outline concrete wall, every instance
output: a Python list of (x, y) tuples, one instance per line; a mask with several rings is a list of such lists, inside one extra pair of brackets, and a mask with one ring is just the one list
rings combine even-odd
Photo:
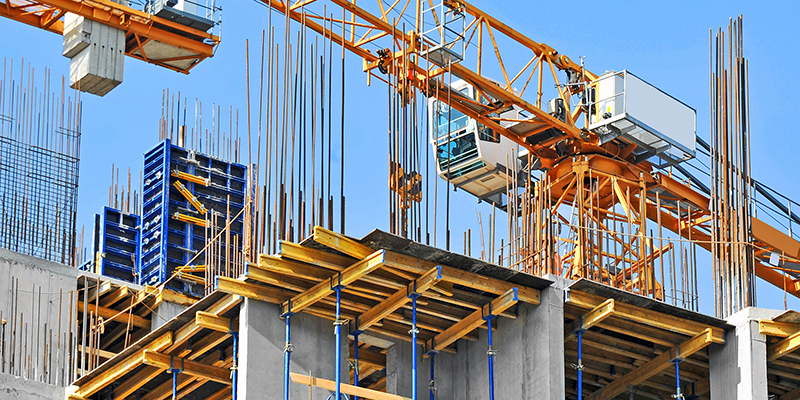
[(64, 388), (18, 377), (6, 374), (0, 373), (0, 398), (4, 399), (33, 400), (63, 400), (65, 397), (65, 390)]
[[(73, 308), (77, 297), (76, 284), (77, 270), (60, 264), (0, 249), (0, 313), (7, 323), (0, 328), (0, 346), (5, 346), (6, 362), (0, 361), (0, 371), (33, 379), (64, 385), (70, 380), (62, 370), (68, 368), (66, 349), (69, 315), (67, 311), (71, 294), (73, 299)], [(52, 337), (53, 347), (57, 348), (59, 320), (59, 303), (61, 303), (61, 355), (52, 352), (52, 358), (48, 361), (49, 365), (57, 367), (49, 371), (51, 376), (45, 377), (43, 354), (45, 343), (49, 345)], [(22, 362), (26, 354), (31, 355), (30, 375), (27, 366)], [(16, 304), (12, 316), (12, 305)], [(38, 299), (41, 290), (41, 301)]]
[(783, 311), (750, 307), (730, 316), (726, 321), (736, 328), (726, 333), (725, 338), (726, 343), (721, 345), (714, 344), (709, 347), (710, 385), (712, 400), (768, 400), (766, 348), (766, 336), (759, 333), (758, 319), (771, 319)]
[[(285, 339), (285, 321), (280, 318), (280, 306), (246, 298), (242, 304), (240, 311), (239, 373), (238, 394), (240, 400), (283, 400), (284, 355)], [(334, 380), (335, 374), (335, 343), (334, 328), (331, 321), (304, 314), (300, 314), (291, 318), (291, 341), (294, 347), (291, 357), (290, 371), (325, 379)], [(348, 339), (344, 328), (342, 338), (341, 376), (342, 382), (349, 383), (348, 350)], [(291, 383), (290, 388), (291, 398), (309, 399), (309, 387)], [(314, 387), (312, 400), (326, 400), (330, 392)]]
[[(537, 306), (521, 303), (517, 307), (517, 319), (500, 318), (496, 320), (496, 329), (493, 333), (493, 348), (499, 352), (494, 361), (495, 398), (508, 399), (564, 400), (565, 394), (563, 328), (564, 324), (563, 305), (563, 288), (568, 282), (564, 281), (542, 291), (541, 304)], [(456, 354), (442, 353), (435, 356), (435, 379), (437, 391), (437, 400), (482, 400), (489, 397), (488, 351), (488, 338), (486, 329), (479, 329), (477, 341), (458, 340)], [(387, 392), (407, 396), (411, 396), (411, 343), (402, 341), (395, 341), (395, 345), (387, 351)], [(418, 395), (427, 398), (430, 369), (429, 361), (419, 358)]]

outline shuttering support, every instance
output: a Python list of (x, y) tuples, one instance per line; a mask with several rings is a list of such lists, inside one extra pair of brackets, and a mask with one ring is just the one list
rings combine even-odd
[[(242, 251), (243, 216), (232, 221), (229, 234), (224, 235), (219, 239), (223, 250), (218, 252), (207, 261), (206, 252), (195, 258), (206, 246), (213, 235), (223, 230), (227, 224), (227, 218), (238, 215), (245, 205), (246, 167), (182, 148), (165, 139), (145, 155), (143, 179), (143, 195), (141, 254), (136, 266), (140, 284), (157, 285), (167, 281), (176, 269), (189, 264), (193, 257), (192, 265), (208, 265), (210, 260), (215, 265), (225, 265), (227, 255)], [(203, 294), (203, 288), (198, 281), (182, 274), (181, 279), (171, 279), (169, 287), (188, 293)]]
[(140, 221), (140, 215), (128, 213), (109, 207), (104, 207), (102, 214), (95, 216), (95, 247), (97, 252), (96, 256), (96, 268), (95, 272), (102, 275), (120, 279), (130, 282), (135, 282), (136, 263), (139, 259)]

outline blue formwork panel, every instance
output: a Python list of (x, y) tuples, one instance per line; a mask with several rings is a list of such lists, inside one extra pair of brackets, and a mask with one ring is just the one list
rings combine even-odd
[[(186, 216), (204, 219), (214, 213), (218, 214), (216, 231), (224, 229), (228, 206), (232, 217), (238, 215), (245, 203), (246, 169), (244, 165), (228, 162), (173, 145), (166, 138), (144, 156), (142, 222), (140, 260), (137, 265), (138, 283), (145, 285), (156, 285), (167, 281), (175, 269), (184, 265), (206, 265), (205, 255), (201, 253), (206, 243), (206, 228), (192, 223), (180, 221), (175, 218), (176, 213)], [(181, 182), (208, 211), (204, 216), (184, 197), (174, 185), (175, 180)], [(200, 294), (204, 291), (181, 279), (173, 279), (168, 282), (169, 287), (189, 293)], [(241, 250), (241, 239), (244, 218), (241, 214), (231, 225), (231, 237), (240, 236), (237, 250)], [(208, 186), (171, 176), (176, 170), (208, 180)], [(217, 263), (225, 262), (223, 257)]]
[(97, 271), (102, 275), (116, 278), (131, 282), (135, 281), (134, 277), (135, 267), (139, 259), (139, 230), (140, 216), (128, 213), (109, 207), (105, 207), (100, 217), (99, 230), (99, 263)]

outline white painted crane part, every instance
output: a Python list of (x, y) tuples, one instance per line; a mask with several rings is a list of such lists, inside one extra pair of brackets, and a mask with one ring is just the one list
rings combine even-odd
[(104, 96), (123, 81), (123, 68), (125, 53), (125, 31), (73, 14), (69, 13), (65, 16), (64, 43), (63, 55), (71, 59), (70, 66), (70, 87), (81, 91)]

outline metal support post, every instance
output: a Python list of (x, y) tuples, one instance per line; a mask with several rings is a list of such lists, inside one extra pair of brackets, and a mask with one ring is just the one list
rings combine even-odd
[(417, 302), (417, 296), (412, 296), (412, 327), (411, 331), (412, 337), (412, 400), (417, 400), (417, 349), (418, 345), (417, 342), (417, 338), (418, 330), (416, 324)]
[(676, 382), (676, 390), (677, 390), (676, 394), (672, 396), (673, 398), (678, 399), (684, 399), (681, 389), (680, 374), (680, 370), (679, 365), (682, 360), (680, 358), (676, 358), (674, 361), (675, 366)]
[(336, 341), (335, 358), (335, 400), (341, 400), (341, 328), (342, 323), (341, 318), (341, 285), (338, 285), (334, 288), (336, 293), (336, 311), (335, 332)]
[(489, 377), (489, 399), (494, 400), (494, 358), (498, 352), (491, 346), (493, 345), (492, 336), (492, 321), (495, 317), (495, 316), (491, 307), (491, 303), (488, 304), (489, 310), (488, 314), (483, 316), (483, 319), (487, 322), (488, 328), (488, 348), (487, 353), (488, 357)]
[[(183, 365), (181, 369), (179, 369), (174, 366), (174, 356), (170, 356), (170, 367), (169, 371), (172, 375), (172, 400), (177, 400), (177, 380), (178, 376), (183, 370)], [(183, 359), (182, 360), (183, 363)]]
[[(232, 356), (233, 360), (233, 363), (231, 367), (232, 391), (232, 400), (237, 400), (238, 372), (238, 332), (234, 331), (233, 332), (232, 325), (230, 333), (232, 335), (233, 347), (233, 352)], [(231, 326), (233, 322), (232, 320)]]
[(429, 388), (430, 396), (430, 400), (435, 400), (435, 393), (436, 387), (435, 389), (434, 365), (435, 353), (430, 355), (430, 381)]
[[(290, 363), (291, 355), (292, 350), (293, 352), (293, 347), (290, 340), (291, 313), (287, 313), (285, 317), (286, 321), (285, 346), (284, 351), (284, 379), (283, 396), (284, 400), (289, 400)], [(289, 307), (291, 310), (291, 302)]]
[[(359, 359), (358, 355), (359, 347), (359, 334), (355, 333), (354, 336), (354, 364), (353, 368), (354, 372), (354, 386), (358, 387), (359, 381)], [(354, 396), (354, 400), (358, 400), (358, 396)]]
[(577, 368), (577, 389), (578, 399), (581, 400), (583, 399), (582, 392), (582, 382), (583, 378), (582, 373), (583, 369), (582, 358), (582, 338), (583, 330), (578, 330), (577, 335), (577, 350), (578, 354), (577, 365), (576, 370)]

